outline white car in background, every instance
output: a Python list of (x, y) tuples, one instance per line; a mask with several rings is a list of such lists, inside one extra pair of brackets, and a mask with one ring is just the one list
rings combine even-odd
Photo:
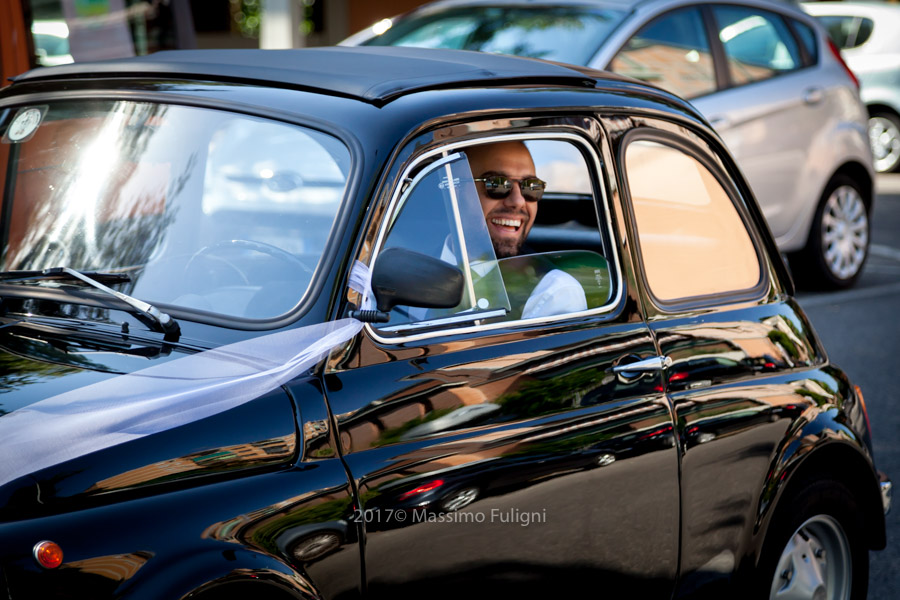
[(34, 20), (31, 27), (38, 64), (42, 66), (54, 66), (74, 62), (69, 48), (69, 30), (65, 21), (59, 20)]
[(859, 84), (824, 29), (796, 5), (770, 0), (742, 0), (712, 3), (693, 0), (622, 0), (530, 2), (519, 0), (442, 0), (380, 23), (345, 40), (341, 45), (380, 45), (442, 47), (511, 54), (590, 66), (623, 74), (658, 85), (687, 98), (704, 114), (727, 144), (752, 187), (780, 249), (789, 255), (795, 279), (818, 287), (845, 288), (857, 281), (868, 254), (874, 173), (867, 131), (868, 115), (859, 98)]
[(900, 6), (879, 2), (817, 2), (803, 4), (804, 8), (824, 25), (837, 45), (841, 47), (844, 58), (861, 82), (861, 97), (869, 112), (869, 131), (876, 172), (891, 172), (900, 170)]

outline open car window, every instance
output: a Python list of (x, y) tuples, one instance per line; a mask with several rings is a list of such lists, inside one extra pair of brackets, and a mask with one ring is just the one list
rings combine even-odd
[(341, 142), (325, 134), (299, 126), (215, 110), (143, 102), (98, 100), (54, 103), (10, 109), (0, 115), (1, 167), (6, 175), (2, 217), (2, 270), (37, 270), (56, 267), (127, 274), (131, 280), (119, 290), (148, 302), (241, 319), (260, 320), (277, 318), (299, 305), (321, 259), (343, 195), (350, 166), (350, 153)]
[(457, 306), (449, 309), (426, 309), (399, 305), (392, 310), (390, 322), (383, 328), (387, 331), (400, 331), (408, 329), (413, 325), (427, 328), (432, 322), (447, 320), (456, 321), (505, 316), (509, 313), (510, 307), (497, 265), (497, 258), (491, 245), (469, 165), (464, 154), (457, 153), (426, 167), (412, 182), (406, 193), (401, 197), (399, 209), (392, 218), (384, 248), (403, 248), (439, 259), (460, 269), (464, 278), (464, 288), (462, 300)]
[(394, 338), (461, 327), (482, 326), (540, 319), (556, 319), (603, 309), (612, 302), (617, 283), (609, 253), (608, 232), (598, 222), (598, 205), (591, 173), (582, 148), (569, 140), (527, 139), (521, 141), (533, 160), (537, 178), (547, 183), (534, 209), (536, 214), (520, 251), (511, 255), (496, 248), (483, 200), (486, 195), (483, 166), (474, 166), (470, 158), (476, 150), (462, 146), (411, 165), (403, 192), (396, 198), (384, 229), (381, 250), (401, 248), (436, 258), (461, 270), (465, 286), (459, 305), (443, 310), (400, 305), (391, 310), (389, 323), (376, 326), (380, 333)]

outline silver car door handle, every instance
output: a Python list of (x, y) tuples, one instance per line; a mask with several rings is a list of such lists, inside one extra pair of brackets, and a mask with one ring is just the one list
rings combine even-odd
[(803, 95), (803, 100), (805, 104), (810, 105), (814, 105), (819, 103), (823, 100), (824, 96), (824, 92), (822, 88), (818, 87), (813, 87), (806, 89)]
[(657, 356), (631, 363), (617, 365), (613, 368), (613, 372), (622, 374), (627, 376), (645, 372), (660, 371), (671, 366), (673, 360), (667, 356)]

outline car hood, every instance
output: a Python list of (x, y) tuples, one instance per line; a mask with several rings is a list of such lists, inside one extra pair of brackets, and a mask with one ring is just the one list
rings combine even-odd
[[(50, 449), (55, 459), (33, 462), (38, 467), (32, 472), (27, 457), (20, 460), (15, 479), (0, 482), (0, 519), (17, 512), (29, 513), (58, 510), (70, 501), (99, 501), (113, 491), (139, 493), (163, 485), (184, 484), (184, 480), (289, 462), (295, 454), (297, 438), (293, 402), (279, 386), (268, 393), (229, 410), (145, 435), (82, 454), (63, 447)], [(90, 398), (90, 390), (151, 366), (186, 357), (195, 353), (171, 344), (148, 344), (62, 332), (23, 324), (9, 324), (0, 328), (0, 420), (20, 419), (24, 413), (42, 409), (48, 399), (67, 398), (74, 394)], [(77, 409), (50, 416), (54, 430), (79, 426)], [(41, 430), (41, 420), (31, 419), (30, 428), (45, 439), (33, 448), (35, 456), (46, 456), (49, 448), (37, 446), (55, 442)], [(120, 403), (125, 407), (130, 399), (123, 393)], [(70, 442), (61, 435), (60, 447)], [(4, 441), (0, 440), (2, 454)]]

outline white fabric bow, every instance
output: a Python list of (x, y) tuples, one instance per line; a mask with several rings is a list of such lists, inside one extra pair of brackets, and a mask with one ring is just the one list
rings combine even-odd
[[(119, 444), (183, 425), (229, 410), (274, 390), (316, 365), (335, 348), (354, 338), (364, 325), (356, 319), (346, 318), (266, 335), (205, 351), (59, 394), (3, 415), (0, 421), (0, 485), (49, 466)], [(351, 270), (349, 286), (361, 294), (361, 309), (372, 309), (371, 274), (367, 266), (357, 261)]]

